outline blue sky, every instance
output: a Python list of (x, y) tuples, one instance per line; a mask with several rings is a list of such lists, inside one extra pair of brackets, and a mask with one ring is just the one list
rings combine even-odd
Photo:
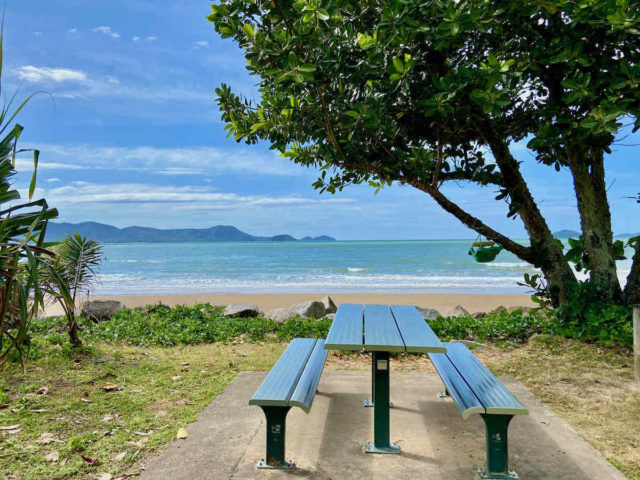
[[(57, 1), (8, 0), (6, 7), (3, 83), (5, 94), (18, 89), (22, 97), (34, 91), (42, 91), (18, 119), (25, 128), (20, 147), (41, 149), (38, 192), (60, 210), (60, 220), (75, 222), (92, 220), (120, 226), (141, 225), (163, 228), (202, 227), (229, 223), (250, 233), (262, 235), (289, 233), (296, 236), (328, 234), (340, 239), (390, 239), (469, 238), (475, 235), (416, 189), (394, 185), (374, 196), (372, 187), (351, 187), (335, 195), (319, 195), (311, 186), (317, 172), (291, 164), (263, 146), (244, 146), (226, 138), (215, 101), (214, 88), (224, 81), (245, 94), (255, 93), (255, 80), (246, 74), (241, 54), (231, 41), (219, 39), (205, 18), (209, 10), (207, 1), (179, 0), (111, 0), (100, 3), (76, 0)], [(526, 148), (517, 144), (514, 148), (552, 229), (577, 228), (579, 223), (569, 174), (538, 166)], [(640, 189), (639, 147), (618, 147), (606, 162), (615, 233), (640, 231), (640, 206), (623, 196), (637, 194)], [(506, 234), (523, 238), (522, 222), (506, 219), (504, 204), (495, 201), (493, 189), (451, 185), (445, 191), (463, 207)], [(18, 187), (26, 187), (30, 160), (23, 156), (18, 165), (25, 173), (17, 178)], [(639, 135), (624, 142), (640, 143)]]

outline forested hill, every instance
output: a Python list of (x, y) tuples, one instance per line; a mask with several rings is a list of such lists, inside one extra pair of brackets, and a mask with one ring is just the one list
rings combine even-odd
[(46, 236), (47, 241), (59, 240), (69, 234), (76, 232), (85, 237), (105, 243), (156, 242), (241, 242), (274, 241), (280, 242), (293, 241), (313, 242), (322, 241), (335, 241), (334, 238), (324, 235), (316, 237), (307, 236), (299, 240), (290, 235), (278, 235), (271, 237), (256, 236), (243, 232), (235, 227), (231, 226), (220, 225), (201, 229), (163, 229), (135, 226), (123, 228), (118, 228), (114, 226), (95, 222), (83, 222), (81, 223), (49, 223)]

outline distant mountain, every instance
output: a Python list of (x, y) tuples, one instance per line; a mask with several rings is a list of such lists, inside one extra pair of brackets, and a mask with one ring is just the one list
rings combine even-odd
[(628, 238), (626, 239), (633, 237), (640, 236), (640, 232), (636, 233), (624, 233), (615, 235), (615, 238)]
[(582, 233), (572, 230), (564, 229), (553, 233), (553, 236), (557, 238), (578, 238), (581, 234)]
[[(54, 241), (63, 238), (68, 234), (76, 232), (85, 237), (105, 243), (154, 242), (254, 242), (258, 241), (293, 242), (298, 240), (290, 235), (278, 235), (271, 237), (254, 236), (241, 231), (235, 227), (219, 225), (203, 229), (162, 229), (134, 226), (121, 229), (113, 226), (94, 222), (83, 222), (78, 224), (68, 223), (49, 223), (46, 236), (48, 241)], [(324, 235), (317, 237), (305, 237), (299, 241), (337, 241), (334, 238)]]

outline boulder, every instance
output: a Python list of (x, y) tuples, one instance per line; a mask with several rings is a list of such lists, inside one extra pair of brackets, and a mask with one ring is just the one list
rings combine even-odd
[(110, 320), (113, 315), (119, 310), (122, 310), (126, 308), (122, 302), (114, 300), (91, 300), (83, 302), (80, 314), (83, 317), (88, 318), (97, 323), (100, 322)]
[(292, 305), (290, 308), (291, 311), (303, 318), (314, 318), (318, 319), (324, 317), (327, 312), (323, 303), (318, 301), (308, 301), (298, 304)]
[(480, 319), (486, 316), (486, 313), (484, 312), (476, 312), (472, 314), (472, 317), (475, 319)]
[(269, 311), (265, 313), (265, 317), (274, 321), (280, 323), (296, 316), (296, 313), (289, 308), (278, 308)]
[(325, 312), (329, 314), (337, 312), (337, 308), (335, 304), (332, 299), (328, 296), (324, 296), (326, 297), (322, 298), (321, 302), (324, 306), (325, 310)]
[(495, 313), (506, 312), (507, 310), (505, 306), (500, 305), (491, 311), (491, 313)]
[(422, 317), (426, 320), (434, 320), (439, 316), (441, 316), (440, 312), (434, 309), (423, 307), (416, 307), (416, 308)]
[(249, 317), (256, 317), (260, 315), (259, 306), (252, 304), (228, 304), (224, 311), (224, 315), (230, 317), (240, 317), (244, 318)]
[(463, 307), (461, 305), (457, 305), (454, 307), (449, 311), (447, 313), (444, 317), (451, 317), (468, 316), (470, 315), (468, 311)]
[(533, 311), (533, 307), (525, 306), (514, 306), (507, 308), (508, 313), (509, 312), (513, 312), (520, 309), (523, 314), (527, 314), (531, 312), (532, 309)]

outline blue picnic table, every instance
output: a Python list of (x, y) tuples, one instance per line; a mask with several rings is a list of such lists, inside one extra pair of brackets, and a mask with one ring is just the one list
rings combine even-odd
[(374, 406), (374, 441), (365, 443), (365, 453), (401, 453), (398, 444), (390, 442), (390, 428), (389, 357), (390, 353), (444, 353), (448, 351), (424, 320), (415, 307), (400, 305), (379, 305), (341, 304), (338, 310), (323, 347), (328, 350), (366, 351), (372, 353), (372, 399), (364, 401), (364, 406)]

